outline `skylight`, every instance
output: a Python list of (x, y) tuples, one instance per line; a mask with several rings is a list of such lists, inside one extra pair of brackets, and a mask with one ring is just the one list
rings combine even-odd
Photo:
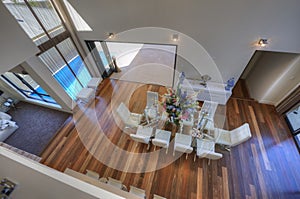
[(70, 3), (66, 0), (64, 0), (64, 2), (70, 15), (70, 17), (71, 17), (77, 31), (93, 31), (89, 25), (87, 23), (79, 14)]

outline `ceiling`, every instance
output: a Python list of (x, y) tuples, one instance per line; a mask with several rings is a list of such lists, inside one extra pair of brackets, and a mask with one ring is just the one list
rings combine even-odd
[[(107, 38), (107, 33), (110, 32), (118, 33), (135, 28), (146, 27), (161, 27), (171, 29), (187, 35), (199, 43), (205, 49), (215, 62), (224, 80), (228, 80), (231, 76), (238, 78), (243, 71), (256, 50), (261, 50), (256, 44), (259, 38), (267, 38), (270, 44), (262, 50), (268, 51), (300, 53), (300, 27), (298, 21), (300, 17), (299, 6), (300, 8), (300, 1), (296, 0), (254, 0), (250, 1), (244, 0), (233, 0), (221, 1), (213, 0), (209, 1), (201, 0), (189, 0), (185, 1), (177, 0), (154, 0), (150, 1), (130, 0), (122, 1), (116, 0), (104, 1), (92, 0), (86, 1), (68, 0), (94, 31), (88, 32), (78, 32), (79, 37), (82, 41), (88, 39), (97, 39), (102, 40)], [(166, 39), (164, 43), (170, 43)], [(180, 48), (180, 40), (178, 45)]]

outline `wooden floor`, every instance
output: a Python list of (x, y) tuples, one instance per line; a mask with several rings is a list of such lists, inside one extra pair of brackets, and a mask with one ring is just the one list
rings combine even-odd
[[(42, 155), (42, 163), (63, 172), (67, 167), (85, 174), (86, 169), (96, 171), (102, 176), (120, 179), (128, 187), (132, 185), (146, 190), (147, 196), (151, 198), (154, 193), (171, 199), (192, 198), (271, 198), (300, 198), (300, 157), (297, 149), (285, 123), (277, 114), (273, 106), (258, 103), (254, 101), (240, 98), (233, 98), (228, 101), (226, 109), (226, 119), (224, 128), (232, 129), (241, 125), (246, 121), (250, 124), (252, 138), (248, 141), (231, 149), (231, 152), (223, 151), (218, 148), (215, 150), (223, 154), (223, 158), (217, 161), (212, 161), (208, 166), (208, 161), (204, 159), (193, 160), (193, 154), (186, 160), (184, 155), (168, 166), (152, 172), (141, 173), (129, 172), (124, 172), (108, 167), (96, 159), (104, 158), (113, 166), (124, 165), (128, 168), (145, 168), (159, 164), (159, 161), (165, 161), (164, 156), (169, 157), (172, 152), (159, 154), (160, 157), (146, 161), (135, 158), (125, 158), (121, 155), (115, 156), (116, 148), (120, 148), (128, 152), (138, 153), (147, 152), (147, 145), (136, 143), (130, 140), (129, 136), (118, 127), (119, 121), (114, 119), (114, 111), (116, 104), (127, 99), (129, 102), (129, 109), (133, 112), (141, 112), (145, 106), (146, 89), (163, 93), (166, 89), (158, 86), (143, 86), (139, 84), (107, 79), (100, 85), (98, 95), (95, 100), (85, 111), (79, 110), (61, 130), (49, 145)], [(97, 128), (92, 125), (96, 120), (102, 128), (106, 136), (99, 135)], [(106, 138), (119, 147), (110, 148), (108, 142)], [(83, 141), (88, 146), (95, 157), (84, 147)], [(150, 151), (154, 151), (155, 147), (151, 146)], [(83, 121), (83, 125), (78, 125), (79, 121)], [(131, 91), (140, 88), (135, 92)]]

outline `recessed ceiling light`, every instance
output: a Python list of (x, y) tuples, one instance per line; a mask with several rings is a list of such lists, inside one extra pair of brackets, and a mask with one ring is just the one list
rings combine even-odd
[(114, 33), (109, 33), (108, 35), (108, 39), (109, 37), (110, 39), (114, 37)]
[(179, 39), (179, 35), (177, 34), (173, 34), (172, 37), (173, 42), (174, 41), (178, 41)]
[(261, 39), (258, 41), (258, 45), (262, 47), (265, 47), (268, 43), (267, 39)]

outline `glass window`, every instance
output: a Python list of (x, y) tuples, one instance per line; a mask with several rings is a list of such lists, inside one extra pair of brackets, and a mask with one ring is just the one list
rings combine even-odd
[(53, 47), (39, 56), (39, 57), (45, 64), (52, 73), (53, 77), (56, 79), (65, 90), (71, 98), (75, 100), (78, 93), (82, 88), (82, 87), (78, 80), (74, 75), (74, 74), (66, 64), (65, 62), (57, 50)]
[(26, 2), (12, 1), (6, 1), (4, 2), (3, 2), (6, 7), (11, 13), (15, 18), (23, 29), (27, 34), (34, 42), (37, 46), (43, 43), (49, 39), (46, 35), (42, 28), (39, 24), (30, 10), (25, 3)]
[[(62, 24), (62, 22), (52, 4), (49, 0), (42, 0), (44, 1), (36, 0), (27, 0), (30, 7), (23, 1), (3, 1), (4, 4), (11, 13), (16, 19), (27, 34), (34, 42), (38, 46), (43, 43), (49, 40), (48, 36), (46, 34), (43, 29), (43, 27), (52, 38), (56, 36), (65, 31), (65, 29)], [(37, 15), (38, 21), (34, 15), (34, 14)], [(39, 24), (38, 19), (42, 25)]]
[(71, 68), (74, 73), (84, 88), (85, 87), (86, 87), (91, 78), (91, 76), (86, 67), (83, 61), (79, 55), (73, 43), (70, 38), (67, 39), (57, 45), (58, 48), (61, 52), (68, 64)]
[[(106, 71), (109, 72), (110, 68), (108, 61), (106, 57), (105, 52), (103, 49), (102, 44), (101, 46), (101, 42), (94, 42), (100, 57), (103, 65), (104, 66)], [(114, 56), (113, 54), (112, 56)]]
[(30, 75), (26, 74), (23, 74), (8, 72), (1, 76), (9, 83), (13, 86), (26, 97), (32, 99), (42, 101), (49, 103), (55, 103), (56, 105), (56, 101), (37, 83), (32, 79)]
[(38, 0), (28, 0), (28, 2), (31, 7), (44, 27), (52, 38), (65, 31), (64, 26), (63, 28), (62, 23), (57, 13), (52, 4), (49, 0), (44, 0), (42, 1)]

